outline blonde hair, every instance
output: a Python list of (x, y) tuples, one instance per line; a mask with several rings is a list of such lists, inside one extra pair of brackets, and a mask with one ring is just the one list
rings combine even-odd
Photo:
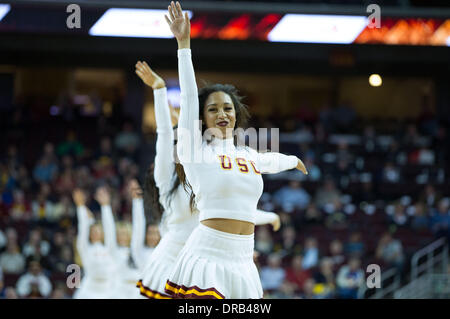
[[(116, 229), (118, 234), (121, 231), (125, 231), (128, 236), (129, 241), (131, 241), (132, 230), (132, 226), (130, 222), (121, 221), (117, 222), (116, 223)], [(130, 244), (129, 242), (128, 245)]]

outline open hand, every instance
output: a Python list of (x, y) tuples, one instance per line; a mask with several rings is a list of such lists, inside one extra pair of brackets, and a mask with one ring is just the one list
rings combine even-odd
[(95, 198), (99, 203), (101, 206), (105, 206), (110, 205), (111, 200), (110, 199), (110, 195), (106, 187), (104, 186), (98, 188), (95, 194)]
[(189, 48), (190, 34), (190, 22), (189, 17), (187, 11), (183, 14), (181, 6), (177, 0), (176, 4), (172, 1), (168, 9), (169, 18), (166, 14), (165, 18), (173, 34), (177, 40), (180, 48)]
[(142, 190), (139, 184), (136, 179), (131, 179), (128, 185), (128, 189), (130, 194), (133, 199), (138, 198), (142, 198)]
[(81, 189), (77, 188), (73, 191), (72, 196), (74, 201), (77, 207), (78, 206), (85, 206), (86, 202), (86, 196), (84, 192)]
[(135, 72), (147, 86), (152, 87), (152, 89), (156, 90), (157, 89), (163, 88), (165, 87), (165, 83), (163, 79), (154, 72), (144, 60), (144, 62), (138, 61), (135, 66), (136, 68)]

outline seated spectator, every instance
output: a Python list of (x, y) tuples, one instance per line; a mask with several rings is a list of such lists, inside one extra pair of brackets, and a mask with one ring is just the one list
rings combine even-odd
[(311, 274), (309, 270), (307, 269), (303, 269), (302, 264), (303, 259), (302, 255), (296, 255), (292, 258), (291, 265), (287, 270), (286, 273), (286, 280), (291, 283), (295, 285), (295, 290), (298, 291), (303, 291), (303, 288), (305, 283), (307, 279), (311, 278)]
[(33, 255), (39, 254), (42, 256), (46, 256), (49, 254), (50, 250), (50, 246), (49, 242), (43, 239), (41, 229), (37, 228), (30, 231), (29, 239), (25, 244), (23, 247), (23, 253), (25, 257), (35, 256)]
[(295, 290), (295, 286), (293, 285), (289, 282), (285, 280), (284, 280), (279, 289), (275, 291), (271, 294), (269, 298), (278, 299), (298, 299), (299, 297)]
[(281, 266), (281, 258), (276, 254), (270, 254), (268, 257), (268, 266), (262, 267), (260, 275), (261, 279), (261, 282), (263, 290), (275, 290), (279, 289), (282, 284), (284, 280), (286, 275), (285, 270)]
[(312, 278), (310, 278), (306, 280), (303, 286), (303, 291), (300, 296), (301, 299), (318, 299), (318, 297), (315, 292), (314, 289), (316, 285), (315, 280)]
[(431, 184), (427, 184), (421, 194), (419, 198), (420, 201), (424, 203), (427, 207), (434, 207), (436, 206), (438, 202), (442, 197), (440, 193), (436, 191), (435, 187)]
[(329, 203), (333, 203), (336, 201), (340, 201), (341, 194), (340, 192), (336, 187), (334, 182), (331, 178), (327, 178), (324, 183), (323, 185), (316, 193), (314, 201), (316, 205), (319, 209), (322, 209), (325, 205)]
[(372, 181), (370, 175), (361, 181), (360, 187), (356, 190), (355, 196), (354, 194), (353, 198), (355, 203), (368, 202), (372, 202), (376, 200), (377, 196), (375, 190), (374, 190)]
[(95, 152), (94, 157), (95, 161), (104, 163), (105, 164), (113, 164), (116, 158), (113, 148), (111, 138), (108, 136), (102, 136), (100, 140), (100, 146), (96, 153)]
[(376, 151), (378, 151), (379, 147), (378, 143), (376, 139), (376, 132), (374, 127), (370, 125), (366, 126), (365, 126), (363, 134), (362, 143), (364, 150), (368, 153), (372, 153)]
[(128, 121), (123, 124), (122, 131), (118, 133), (115, 139), (114, 144), (115, 146), (122, 154), (130, 156), (132, 158), (134, 158), (138, 147), (140, 143), (140, 139), (138, 134), (134, 131), (133, 124)]
[(275, 203), (280, 206), (283, 210), (287, 211), (291, 211), (295, 209), (306, 209), (310, 201), (310, 195), (301, 187), (301, 183), (298, 181), (290, 181), (288, 186), (283, 187), (276, 192), (273, 197)]
[(313, 276), (315, 282), (314, 291), (318, 298), (333, 298), (335, 290), (335, 276), (333, 270), (333, 264), (330, 259), (325, 257), (320, 261), (320, 265), (319, 270), (314, 273)]
[(12, 242), (17, 244), (18, 242), (18, 234), (15, 228), (11, 227), (8, 227), (6, 230), (5, 235), (6, 233), (6, 243)]
[(52, 285), (50, 281), (47, 277), (42, 271), (39, 259), (30, 259), (28, 267), (28, 272), (21, 276), (16, 284), (17, 292), (20, 297), (35, 298), (45, 298), (49, 297), (52, 291)]
[(20, 253), (20, 249), (18, 245), (15, 241), (8, 241), (6, 251), (0, 255), (0, 267), (2, 268), (4, 273), (13, 274), (18, 274), (22, 273), (25, 269), (25, 265), (26, 261), (25, 257)]
[(438, 202), (437, 209), (432, 209), (431, 219), (431, 223), (430, 221), (432, 231), (436, 237), (446, 236), (444, 237), (450, 238), (450, 200), (447, 198), (443, 198)]
[(77, 182), (77, 186), (84, 189), (89, 189), (94, 187), (95, 179), (88, 166), (81, 166), (76, 169), (75, 174), (75, 179)]
[(9, 287), (11, 286), (4, 288), (4, 298), (7, 299), (18, 299), (18, 296), (16, 291), (14, 287)]
[(33, 176), (36, 181), (39, 182), (47, 183), (52, 181), (56, 178), (58, 171), (58, 169), (57, 164), (53, 163), (50, 162), (48, 158), (44, 157), (40, 159), (40, 160), (36, 165), (33, 170)]
[(406, 214), (405, 209), (403, 205), (399, 203), (398, 202), (395, 206), (394, 213), (391, 217), (390, 215), (390, 221), (397, 225), (398, 226), (402, 226), (406, 225), (408, 221), (408, 217)]
[(273, 241), (272, 237), (267, 227), (258, 227), (256, 232), (255, 239), (255, 250), (262, 254), (268, 255), (272, 252), (274, 244)]
[(17, 175), (16, 178), (16, 188), (17, 188), (27, 193), (30, 189), (32, 184), (32, 180), (30, 176), (29, 177), (28, 169), (23, 165), (21, 165), (18, 169)]
[(77, 140), (77, 138), (76, 133), (72, 130), (70, 130), (67, 134), (66, 140), (61, 143), (57, 146), (57, 154), (60, 156), (69, 155), (77, 157), (81, 157), (83, 155), (84, 149), (82, 143)]
[(73, 206), (71, 201), (70, 196), (64, 195), (62, 195), (59, 200), (59, 201), (54, 204), (53, 209), (53, 215), (51, 219), (51, 221), (58, 221), (65, 216), (72, 217), (75, 215), (75, 210)]
[(9, 215), (12, 219), (17, 221), (20, 220), (27, 220), (31, 219), (31, 206), (29, 202), (25, 199), (25, 195), (23, 191), (20, 189), (16, 189), (13, 193), (13, 203), (9, 211)]
[(342, 266), (339, 270), (336, 281), (337, 285), (337, 294), (339, 298), (346, 299), (356, 299), (357, 297), (358, 290), (364, 283), (364, 272), (361, 267), (361, 263), (358, 258), (352, 257), (346, 265)]
[(340, 189), (346, 189), (348, 186), (351, 180), (357, 180), (358, 176), (356, 170), (349, 160), (343, 158), (338, 160), (332, 172), (333, 179), (336, 181)]
[(384, 166), (382, 173), (382, 179), (384, 182), (391, 183), (398, 183), (400, 180), (400, 172), (398, 168), (394, 166), (395, 165), (391, 162), (387, 162)]
[(334, 201), (336, 202), (326, 204), (323, 208), (328, 215), (325, 220), (325, 224), (328, 229), (335, 230), (339, 230), (346, 229), (348, 226), (347, 219), (347, 215), (342, 211), (343, 206), (341, 202), (339, 201)]
[(349, 239), (345, 245), (344, 249), (345, 253), (351, 256), (362, 257), (364, 254), (365, 250), (365, 246), (363, 240), (362, 242), (361, 234), (359, 231), (356, 231), (352, 232), (349, 238)]
[(319, 258), (319, 253), (318, 244), (316, 239), (312, 237), (309, 237), (305, 239), (305, 240), (303, 256), (302, 265), (303, 269), (309, 269), (316, 266), (318, 264)]
[(411, 227), (416, 230), (424, 230), (429, 228), (430, 224), (430, 220), (428, 215), (426, 206), (423, 203), (419, 202), (409, 208), (412, 210), (412, 216)]
[(343, 244), (339, 239), (335, 239), (330, 242), (329, 247), (329, 253), (327, 257), (328, 258), (332, 261), (334, 270), (339, 269), (345, 261), (345, 258)]
[(306, 224), (321, 224), (323, 219), (322, 213), (317, 207), (314, 203), (310, 203), (310, 204), (306, 210), (303, 218), (303, 222)]
[(31, 204), (32, 218), (35, 220), (44, 220), (51, 219), (53, 215), (54, 205), (52, 201), (51, 201), (49, 197), (49, 192), (45, 189), (48, 187), (43, 187), (42, 189), (36, 197), (32, 202)]
[(54, 184), (54, 188), (58, 194), (71, 194), (74, 189), (76, 186), (75, 174), (73, 170), (71, 169), (65, 169), (56, 179), (55, 183)]
[(408, 124), (407, 129), (406, 127), (406, 132), (403, 137), (402, 141), (402, 145), (410, 148), (419, 146), (420, 136), (417, 130), (417, 126), (413, 124)]
[(294, 227), (290, 226), (288, 226), (283, 229), (282, 234), (282, 248), (280, 252), (281, 256), (289, 256), (299, 252), (300, 248), (298, 244), (296, 239), (297, 235)]
[(434, 151), (425, 147), (422, 147), (416, 150), (415, 150), (409, 154), (409, 161), (411, 164), (424, 165), (434, 165), (435, 159), (435, 155)]
[(404, 262), (405, 257), (404, 255), (402, 243), (398, 240), (393, 238), (389, 232), (386, 232), (380, 239), (376, 249), (376, 258), (383, 260), (389, 267), (396, 267), (400, 271), (402, 270)]

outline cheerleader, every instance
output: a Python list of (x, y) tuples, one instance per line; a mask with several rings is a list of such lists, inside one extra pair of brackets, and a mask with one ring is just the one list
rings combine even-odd
[[(232, 85), (215, 85), (204, 88), (198, 93), (191, 57), (190, 42), (190, 23), (187, 13), (183, 14), (180, 4), (172, 2), (168, 9), (170, 18), (165, 17), (178, 43), (179, 74), (181, 93), (181, 106), (178, 129), (177, 154), (184, 169), (185, 177), (180, 177), (182, 184), (191, 186), (193, 192), (190, 200), (191, 208), (194, 201), (199, 211), (199, 224), (192, 233), (178, 256), (172, 271), (166, 283), (165, 292), (174, 298), (263, 298), (263, 293), (258, 272), (253, 260), (255, 216), (257, 203), (263, 191), (263, 182), (261, 173), (275, 173), (296, 168), (307, 174), (305, 166), (296, 156), (288, 156), (277, 153), (259, 153), (249, 147), (234, 145), (234, 129), (244, 127), (249, 114)], [(204, 129), (208, 129), (210, 140), (203, 139), (198, 121), (201, 117), (205, 123)]]
[[(82, 279), (80, 288), (75, 291), (74, 296), (75, 299), (106, 299), (110, 297), (114, 284), (113, 280), (114, 272), (114, 262), (112, 257), (113, 241), (115, 240), (108, 231), (105, 235), (101, 224), (96, 223), (92, 214), (86, 207), (86, 196), (83, 191), (76, 189), (73, 193), (73, 198), (77, 208), (78, 230), (76, 246), (81, 259), (84, 274)], [(111, 221), (112, 216), (102, 211), (102, 221), (103, 225), (108, 225)]]
[(132, 179), (129, 184), (129, 190), (132, 200), (132, 225), (131, 248), (131, 253), (134, 263), (138, 267), (140, 274), (144, 269), (145, 265), (151, 254), (160, 240), (160, 236), (158, 226), (153, 224), (146, 225), (144, 206), (142, 195), (142, 191), (138, 183), (135, 179)]
[(139, 272), (133, 261), (130, 248), (131, 236), (131, 225), (122, 222), (115, 224), (110, 202), (110, 195), (106, 187), (101, 187), (96, 190), (95, 198), (101, 206), (102, 216), (107, 216), (103, 225), (105, 233), (111, 240), (108, 244), (109, 245), (115, 269), (115, 273), (113, 278), (114, 282), (109, 298), (116, 299), (140, 299), (140, 296), (135, 287), (136, 282), (139, 278)]
[[(136, 65), (136, 72), (146, 85), (153, 89), (155, 106), (155, 116), (157, 127), (156, 153), (154, 170), (150, 167), (146, 176), (146, 185), (144, 194), (153, 201), (151, 206), (153, 215), (157, 216), (156, 220), (161, 219), (160, 228), (162, 239), (147, 261), (142, 277), (137, 286), (144, 297), (161, 299), (170, 297), (164, 293), (165, 284), (178, 255), (194, 228), (198, 226), (198, 213), (196, 209), (190, 207), (190, 191), (189, 187), (184, 188), (180, 183), (177, 172), (183, 175), (183, 167), (175, 162), (174, 155), (174, 133), (172, 127), (172, 118), (178, 119), (170, 109), (167, 100), (167, 93), (164, 80), (160, 77), (149, 67), (147, 63), (138, 61)], [(262, 224), (271, 223), (276, 231), (279, 227), (279, 216), (273, 213), (260, 211), (258, 223)], [(134, 192), (136, 198), (139, 192)], [(138, 187), (135, 183), (134, 189)], [(145, 216), (142, 211), (141, 216)]]

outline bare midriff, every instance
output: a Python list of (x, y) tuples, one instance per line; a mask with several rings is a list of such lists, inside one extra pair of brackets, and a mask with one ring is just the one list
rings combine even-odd
[(202, 224), (213, 229), (224, 232), (241, 235), (250, 235), (254, 233), (255, 224), (244, 221), (230, 219), (214, 218), (213, 219), (209, 219), (201, 221)]

